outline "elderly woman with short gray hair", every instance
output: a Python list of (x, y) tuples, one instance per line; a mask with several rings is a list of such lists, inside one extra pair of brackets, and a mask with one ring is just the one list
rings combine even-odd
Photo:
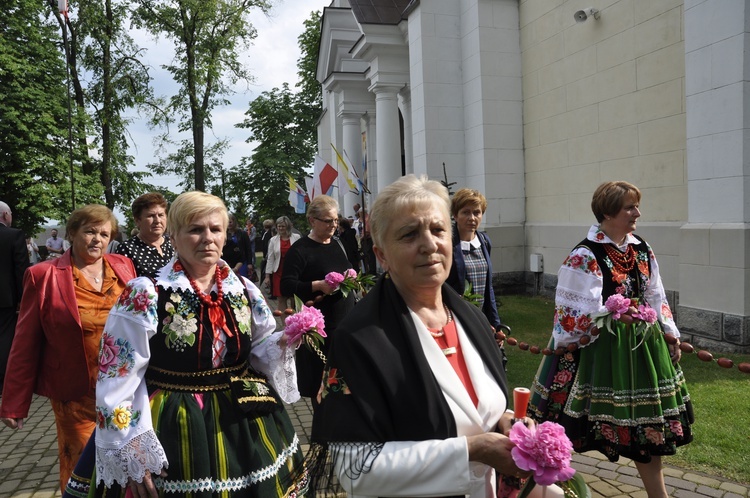
[[(452, 260), (452, 242), (448, 192), (440, 183), (408, 174), (382, 190), (372, 206), (370, 219), (375, 255), (386, 272), (359, 303), (355, 313), (350, 313), (330, 340), (324, 382), (317, 400), (321, 403), (314, 415), (312, 435), (314, 456), (312, 468), (334, 471), (314, 473), (313, 482), (316, 489), (335, 489), (334, 475), (349, 496), (467, 496), (474, 498), (497, 496), (497, 475), (529, 476), (517, 467), (511, 456), (512, 443), (507, 436), (514, 413), (507, 409), (507, 385), (499, 348), (492, 337), (490, 323), (478, 308), (467, 302), (446, 283)], [(557, 490), (550, 486), (550, 497)]]

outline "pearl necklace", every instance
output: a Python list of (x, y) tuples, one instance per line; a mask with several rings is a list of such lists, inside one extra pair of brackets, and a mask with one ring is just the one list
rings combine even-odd
[[(442, 328), (438, 331), (436, 332), (432, 332), (434, 331), (428, 329), (428, 331), (433, 338), (439, 338), (444, 336), (445, 335), (444, 328)], [(451, 311), (449, 309), (445, 303), (443, 303), (443, 306), (446, 313), (447, 317), (446, 325), (452, 321), (453, 319)]]

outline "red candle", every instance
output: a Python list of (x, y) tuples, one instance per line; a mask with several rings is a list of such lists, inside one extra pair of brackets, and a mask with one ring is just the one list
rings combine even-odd
[(518, 387), (513, 390), (514, 404), (514, 419), (521, 419), (527, 416), (527, 408), (530, 397), (530, 391), (528, 388)]

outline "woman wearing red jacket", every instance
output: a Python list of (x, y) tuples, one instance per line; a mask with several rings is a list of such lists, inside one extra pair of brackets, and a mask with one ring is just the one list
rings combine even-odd
[(88, 205), (74, 211), (67, 222), (66, 231), (71, 247), (60, 257), (34, 265), (25, 273), (23, 295), (4, 385), (0, 416), (5, 425), (14, 429), (22, 429), (34, 393), (50, 398), (56, 421), (60, 462), (60, 482), (62, 491), (95, 425), (95, 388), (98, 370), (98, 354), (102, 331), (110, 309), (117, 300), (129, 280), (137, 277), (131, 259), (113, 254), (105, 254), (106, 246), (118, 231), (117, 219), (105, 205)]

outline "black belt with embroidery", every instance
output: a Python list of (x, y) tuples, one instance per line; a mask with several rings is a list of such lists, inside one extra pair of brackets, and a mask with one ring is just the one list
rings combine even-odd
[(281, 406), (281, 401), (273, 388), (264, 376), (248, 368), (247, 361), (239, 365), (196, 372), (183, 372), (166, 370), (157, 367), (149, 366), (146, 373), (146, 381), (149, 391), (160, 389), (179, 392), (202, 393), (221, 391), (231, 389), (235, 401), (238, 407), (246, 413), (267, 413)]
[(230, 388), (230, 377), (242, 375), (248, 367), (247, 362), (235, 366), (194, 372), (187, 372), (173, 371), (151, 366), (148, 367), (146, 374), (146, 382), (149, 387), (181, 392), (211, 392), (225, 390)]

